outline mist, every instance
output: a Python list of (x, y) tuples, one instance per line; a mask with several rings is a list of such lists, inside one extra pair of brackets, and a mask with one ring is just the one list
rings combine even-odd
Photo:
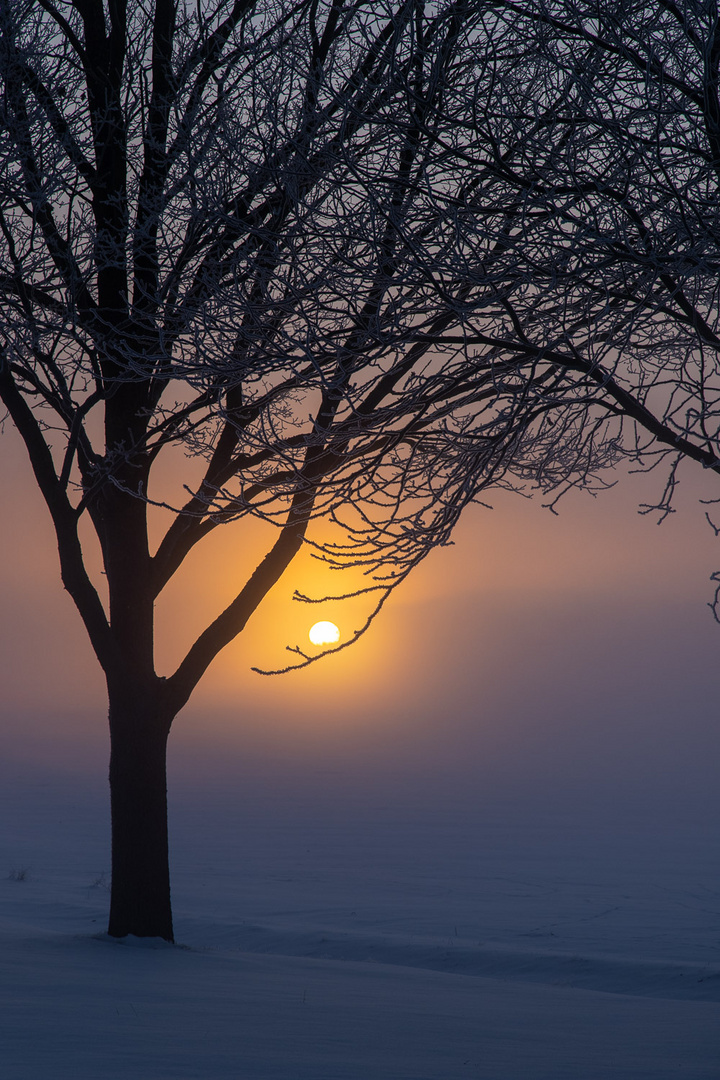
[[(688, 470), (678, 513), (660, 526), (637, 505), (654, 494), (651, 477), (631, 477), (596, 499), (572, 495), (553, 516), (536, 502), (502, 496), (494, 509), (473, 508), (458, 530), (455, 545), (432, 554), (357, 646), (301, 672), (265, 679), (249, 669), (267, 658), (275, 662), (311, 617), (290, 599), (296, 581), (282, 581), (244, 635), (217, 660), (192, 701), (176, 721), (170, 740), (170, 794), (173, 802), (213, 796), (224, 787), (250, 801), (278, 791), (339, 814), (342, 805), (382, 808), (488, 808), (530, 820), (539, 813), (646, 826), (711, 820), (718, 808), (720, 630), (708, 607), (718, 545), (698, 503), (704, 478)], [(5, 775), (56, 776), (104, 786), (108, 751), (103, 682), (78, 618), (59, 582), (52, 534), (36, 493), (24, 483), (27, 466), (13, 446), (2, 474), (3, 495), (19, 509), (3, 521), (0, 625), (3, 696), (0, 747)]]

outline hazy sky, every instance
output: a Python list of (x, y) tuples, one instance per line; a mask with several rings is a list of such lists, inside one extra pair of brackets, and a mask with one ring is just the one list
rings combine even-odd
[[(355, 626), (360, 613), (334, 605), (312, 610), (290, 600), (294, 587), (309, 591), (321, 584), (307, 562), (287, 574), (238, 640), (217, 660), (171, 733), (171, 771), (207, 784), (251, 775), (275, 782), (353, 790), (376, 799), (403, 792), (410, 798), (476, 797), (481, 792), (569, 807), (576, 798), (606, 809), (631, 804), (638, 812), (703, 815), (714, 799), (720, 739), (720, 631), (706, 605), (712, 591), (708, 576), (720, 563), (720, 548), (696, 503), (709, 479), (690, 467), (679, 512), (660, 527), (635, 509), (659, 482), (636, 476), (596, 499), (573, 493), (553, 516), (536, 501), (500, 496), (493, 511), (477, 507), (464, 520), (453, 547), (435, 552), (395, 597), (365, 639), (353, 648), (304, 672), (270, 679), (253, 674), (250, 666), (282, 663), (285, 644), (305, 643), (308, 628), (317, 618), (330, 617), (345, 631)], [(0, 747), (7, 769), (34, 761), (45, 771), (98, 771), (107, 756), (103, 683), (78, 617), (60, 584), (53, 536), (16, 437), (8, 429), (2, 437), (0, 551), (0, 676), (2, 683)], [(159, 661), (167, 668), (206, 619), (227, 602), (230, 588), (251, 567), (240, 530), (222, 529), (207, 565), (197, 560), (159, 608)]]

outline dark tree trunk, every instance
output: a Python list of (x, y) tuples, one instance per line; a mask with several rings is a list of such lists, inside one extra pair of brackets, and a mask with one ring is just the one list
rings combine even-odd
[(123, 695), (116, 701), (111, 691), (110, 710), (110, 730), (111, 742), (110, 777), (112, 832), (112, 885), (108, 933), (116, 938), (131, 934), (141, 937), (161, 937), (170, 942), (174, 941), (170, 896), (166, 772), (166, 748), (171, 719), (163, 716), (149, 695), (145, 697)]

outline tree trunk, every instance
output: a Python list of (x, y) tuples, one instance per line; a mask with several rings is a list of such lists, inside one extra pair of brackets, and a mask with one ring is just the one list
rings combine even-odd
[(116, 938), (131, 934), (141, 937), (160, 937), (170, 942), (174, 941), (171, 909), (168, 846), (166, 769), (166, 745), (171, 722), (153, 704), (152, 695), (115, 698), (110, 692), (110, 734), (111, 742), (110, 775), (112, 833), (112, 884), (108, 933)]

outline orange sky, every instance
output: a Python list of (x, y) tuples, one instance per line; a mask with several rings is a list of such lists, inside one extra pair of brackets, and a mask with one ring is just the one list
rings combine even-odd
[[(310, 592), (320, 587), (307, 559), (287, 574), (238, 640), (216, 661), (170, 737), (178, 768), (213, 770), (210, 761), (250, 755), (289, 768), (297, 761), (369, 775), (418, 770), (440, 775), (473, 754), (481, 762), (531, 769), (544, 752), (552, 760), (551, 739), (580, 739), (578, 752), (590, 769), (594, 739), (583, 719), (585, 702), (623, 720), (623, 738), (651, 739), (642, 703), (654, 694), (669, 702), (674, 687), (691, 712), (702, 740), (716, 725), (712, 708), (720, 683), (717, 675), (720, 634), (705, 605), (711, 594), (709, 574), (720, 562), (720, 549), (694, 500), (708, 478), (690, 468), (681, 510), (661, 527), (635, 511), (648, 489), (648, 478), (630, 477), (619, 489), (594, 499), (573, 493), (556, 518), (535, 502), (503, 495), (492, 512), (478, 506), (462, 522), (455, 547), (435, 552), (395, 597), (359, 645), (308, 670), (270, 680), (250, 672), (250, 666), (282, 664), (285, 644), (307, 644), (307, 629), (317, 618), (331, 618), (346, 632), (360, 616), (336, 604), (310, 609), (291, 600), (294, 587)], [(13, 432), (5, 431), (0, 472), (0, 495), (5, 512), (0, 525), (0, 673), (3, 688), (0, 745), (6, 755), (43, 760), (50, 767), (72, 769), (106, 754), (102, 679), (71, 603), (60, 586), (52, 532)], [(231, 527), (220, 530), (207, 563), (196, 557), (158, 608), (160, 670), (179, 657), (181, 648), (229, 598), (229, 587), (243, 579), (243, 537)], [(672, 709), (660, 724), (672, 748)], [(616, 720), (594, 720), (608, 731)]]

